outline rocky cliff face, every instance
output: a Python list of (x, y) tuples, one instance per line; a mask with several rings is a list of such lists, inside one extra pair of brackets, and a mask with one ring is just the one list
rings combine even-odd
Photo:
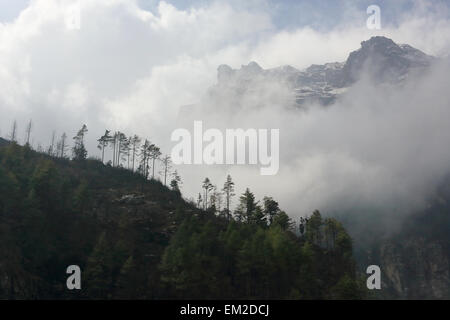
[(364, 249), (362, 254), (358, 254), (358, 261), (361, 269), (365, 269), (367, 265), (376, 264), (381, 268), (382, 291), (375, 293), (381, 298), (406, 299), (450, 299), (450, 177), (447, 176), (427, 201), (427, 205), (425, 209), (410, 215), (406, 217), (400, 229), (382, 239), (378, 235), (381, 231), (372, 232), (373, 245), (366, 245), (365, 248), (371, 248), (370, 250)]
[(431, 240), (420, 237), (412, 237), (404, 239), (400, 242), (396, 241), (388, 241), (380, 245), (380, 266), (382, 270), (382, 286), (388, 297), (403, 299), (450, 299), (450, 260), (448, 248), (444, 244), (437, 240)]
[(374, 37), (369, 40), (361, 42), (361, 48), (351, 53), (350, 54), (342, 70), (342, 74), (339, 85), (344, 86), (348, 86), (359, 80), (364, 75), (377, 83), (383, 82), (394, 83), (401, 81), (411, 72), (419, 69), (428, 67), (432, 62), (434, 58), (408, 45), (398, 45), (390, 39), (383, 37)]
[(350, 53), (346, 61), (329, 63), (322, 65), (313, 65), (302, 71), (288, 65), (265, 70), (255, 62), (251, 62), (247, 65), (243, 65), (240, 69), (233, 69), (227, 65), (218, 66), (218, 82), (210, 91), (210, 95), (214, 97), (220, 97), (232, 95), (236, 97), (245, 97), (252, 93), (263, 94), (267, 91), (267, 84), (271, 86), (279, 86), (291, 93), (293, 97), (293, 103), (299, 107), (308, 103), (317, 103), (323, 105), (330, 105), (354, 83), (364, 78), (376, 84), (385, 83), (395, 84), (400, 83), (407, 78), (409, 74), (420, 72), (431, 65), (435, 58), (424, 53), (408, 45), (397, 44), (390, 39), (377, 36), (361, 43), (361, 48)]

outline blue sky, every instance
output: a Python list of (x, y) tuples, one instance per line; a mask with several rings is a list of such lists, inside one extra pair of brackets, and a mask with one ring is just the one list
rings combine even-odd
[[(48, 145), (52, 132), (72, 134), (83, 122), (89, 126), (89, 137), (98, 137), (107, 128), (148, 137), (161, 146), (164, 153), (170, 152), (168, 141), (180, 107), (200, 101), (206, 92), (217, 80), (217, 66), (227, 64), (235, 69), (254, 60), (265, 69), (288, 65), (301, 69), (311, 65), (345, 60), (351, 51), (359, 49), (361, 41), (376, 35), (384, 35), (399, 43), (407, 43), (434, 56), (447, 56), (450, 51), (450, 37), (449, 2), (441, 0), (430, 1), (422, 0), (317, 0), (313, 1), (297, 0), (213, 0), (168, 0), (164, 3), (154, 0), (82, 0), (80, 28), (73, 28), (67, 23), (73, 12), (70, 0), (0, 0), (0, 84), (0, 130), (7, 135), (12, 121), (17, 120), (21, 134), (26, 123), (32, 118), (35, 125), (33, 136), (34, 144)], [(309, 175), (305, 171), (319, 172), (323, 162), (304, 159), (308, 165), (296, 170), (285, 170), (278, 182), (285, 185), (302, 180), (306, 183), (293, 196), (294, 204), (309, 182), (322, 181), (324, 177)], [(367, 7), (375, 3), (381, 7), (382, 30), (373, 30), (366, 27)], [(181, 172), (186, 181), (193, 181), (192, 186), (184, 185), (184, 192), (196, 195), (203, 173), (191, 169)], [(281, 190), (274, 196), (288, 206), (291, 198)], [(358, 159), (347, 164), (344, 156), (342, 172), (359, 166)], [(96, 138), (87, 141), (90, 152), (96, 156)], [(223, 171), (219, 170), (209, 177), (215, 181), (223, 181)], [(240, 186), (248, 185), (247, 175), (237, 171), (235, 176), (241, 176)], [(315, 125), (313, 132), (303, 131), (302, 137), (316, 136), (317, 132)], [(20, 19), (15, 19), (29, 3), (33, 3)], [(294, 149), (309, 155), (307, 146)], [(265, 183), (255, 183), (251, 188), (256, 190)], [(354, 178), (358, 181), (360, 175), (356, 170)], [(294, 171), (303, 176), (291, 177)], [(306, 119), (305, 128), (312, 128)], [(336, 162), (334, 158), (329, 158), (331, 165)], [(320, 195), (331, 194), (323, 190)], [(443, 121), (450, 118), (438, 117)], [(292, 137), (297, 141), (299, 134)]]
[(28, 5), (29, 1), (30, 0), (0, 0), (0, 22), (8, 22), (12, 21), (15, 17), (17, 17), (21, 10), (23, 10)]
[[(336, 0), (250, 0), (246, 1), (236, 0), (226, 0), (225, 2), (232, 4), (235, 7), (244, 8), (250, 11), (263, 10), (261, 11), (269, 12), (275, 26), (279, 29), (291, 29), (301, 27), (307, 25), (319, 30), (326, 30), (346, 22), (351, 14), (356, 10), (360, 12), (364, 12), (368, 6), (374, 4), (379, 5), (382, 10), (383, 18), (384, 23), (395, 25), (399, 23), (398, 19), (405, 13), (424, 1), (412, 0)], [(0, 0), (0, 22), (4, 23), (13, 21), (28, 4), (32, 0)], [(182, 10), (188, 9), (192, 7), (196, 8), (209, 5), (212, 1), (208, 0), (165, 0), (169, 3)], [(141, 8), (151, 11), (155, 11), (160, 0), (137, 0)], [(448, 16), (450, 5), (447, 0), (434, 0), (428, 2), (433, 7), (440, 6), (446, 8), (445, 12), (440, 11)], [(362, 18), (361, 25), (365, 22)]]
[[(364, 12), (369, 5), (375, 4), (380, 6), (383, 11), (383, 17), (386, 23), (393, 24), (397, 23), (396, 18), (406, 11), (410, 10), (417, 1), (413, 0), (326, 0), (250, 0), (246, 1), (236, 0), (228, 0), (223, 2), (231, 3), (235, 7), (243, 7), (249, 10), (262, 10), (270, 13), (275, 26), (280, 29), (292, 29), (308, 25), (316, 29), (325, 30), (332, 28), (340, 24), (345, 23), (350, 14), (356, 10)], [(173, 0), (168, 2), (180, 9), (184, 10), (190, 7), (199, 7), (212, 2), (207, 0), (192, 0), (188, 1), (178, 0)], [(141, 7), (152, 11), (158, 4), (159, 0), (138, 0)], [(435, 3), (446, 3), (446, 0), (436, 0)], [(365, 23), (365, 19), (361, 19), (361, 24)]]

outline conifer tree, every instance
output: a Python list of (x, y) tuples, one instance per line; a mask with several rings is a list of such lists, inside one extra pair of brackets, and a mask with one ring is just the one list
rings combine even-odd
[(236, 211), (236, 215), (239, 221), (246, 222), (251, 222), (252, 216), (254, 213), (256, 209), (257, 204), (255, 201), (255, 197), (253, 193), (251, 193), (248, 187), (245, 192), (240, 196), (240, 202), (237, 210)]
[(170, 156), (166, 155), (161, 160), (161, 161), (163, 165), (163, 171), (164, 181), (164, 185), (166, 185), (167, 177), (170, 172), (172, 166), (171, 165), (171, 160)]
[(100, 137), (97, 141), (99, 142), (98, 147), (102, 152), (102, 162), (104, 162), (104, 154), (105, 146), (106, 148), (111, 140), (110, 131), (108, 130), (106, 130), (104, 135)]
[(14, 120), (11, 130), (11, 132), (9, 136), (10, 141), (14, 143), (17, 143), (17, 122), (18, 121)]
[(207, 176), (203, 182), (202, 187), (204, 190), (204, 204), (203, 209), (206, 210), (208, 209), (208, 195), (209, 191), (213, 189), (213, 186), (208, 177), (207, 179)]
[(72, 150), (74, 160), (85, 160), (87, 157), (87, 151), (84, 144), (84, 138), (88, 130), (86, 125), (83, 125), (81, 129), (78, 131), (77, 135), (73, 138), (75, 142), (75, 144)]
[(234, 192), (234, 183), (231, 177), (228, 173), (226, 181), (224, 184), (223, 191), (225, 195), (226, 209), (226, 216), (229, 218), (227, 219), (231, 219), (231, 213), (230, 208), (231, 198), (235, 195)]
[(278, 202), (274, 201), (272, 197), (264, 197), (263, 199), (264, 209), (264, 213), (268, 218), (270, 223), (274, 222), (273, 221), (273, 217), (280, 211), (279, 207)]
[(152, 145), (149, 140), (145, 139), (145, 143), (141, 145), (140, 156), (140, 163), (139, 170), (142, 175), (147, 179), (148, 177), (148, 168), (149, 170), (148, 164), (150, 156), (149, 154), (151, 146)]
[(197, 206), (200, 210), (201, 206), (201, 205), (203, 201), (201, 194), (202, 193), (199, 193), (197, 199)]
[(66, 157), (67, 147), (67, 137), (66, 133), (63, 133), (59, 141), (58, 155), (60, 158), (64, 158)]
[(155, 145), (152, 145), (150, 148), (149, 155), (152, 160), (152, 179), (154, 179), (155, 165), (155, 161), (160, 157), (162, 153), (160, 152), (160, 148)]
[(170, 183), (170, 185), (171, 189), (177, 192), (180, 192), (180, 188), (182, 183), (181, 181), (181, 177), (178, 174), (177, 170), (175, 170), (172, 174), (172, 179)]
[(132, 157), (132, 171), (136, 170), (135, 169), (135, 158), (138, 152), (139, 148), (139, 147), (141, 140), (137, 135), (134, 135), (132, 139), (131, 145), (132, 145), (131, 149)]

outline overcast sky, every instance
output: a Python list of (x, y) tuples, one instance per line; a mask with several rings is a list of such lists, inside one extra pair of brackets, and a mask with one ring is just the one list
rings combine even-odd
[[(72, 24), (75, 1), (55, 0), (0, 0), (0, 135), (7, 137), (14, 119), (19, 123), (19, 139), (23, 139), (27, 120), (34, 119), (33, 144), (49, 145), (53, 129), (59, 135), (66, 131), (71, 138), (84, 122), (90, 130), (87, 138), (90, 154), (97, 155), (96, 139), (107, 129), (143, 136), (162, 146), (164, 153), (170, 153), (169, 139), (180, 106), (197, 103), (216, 81), (218, 65), (226, 64), (236, 68), (251, 61), (257, 61), (262, 67), (267, 68), (288, 64), (301, 69), (313, 64), (345, 60), (350, 52), (359, 48), (360, 42), (374, 35), (385, 35), (400, 43), (407, 43), (429, 54), (446, 57), (450, 50), (450, 6), (447, 1), (358, 1), (336, 0), (302, 1), (239, 0), (221, 1), (90, 0), (80, 1), (80, 24), (78, 29)], [(297, 180), (289, 180), (287, 172), (280, 169), (280, 178), (269, 178), (272, 185), (280, 184), (281, 188), (262, 190), (260, 176), (252, 183), (251, 173), (242, 173), (240, 168), (235, 168), (240, 190), (248, 185), (256, 190), (258, 197), (268, 194), (280, 198), (281, 205), (293, 211), (299, 196), (295, 193), (307, 187)], [(191, 170), (184, 168), (186, 180), (183, 188), (187, 196), (193, 196), (200, 191), (201, 179), (209, 174), (209, 168)], [(334, 154), (336, 162), (342, 161), (347, 170), (328, 173), (341, 181), (343, 173), (360, 177), (361, 165), (357, 157), (348, 162), (340, 155)], [(367, 15), (366, 10), (371, 3), (381, 7), (382, 30), (369, 30), (366, 26)], [(322, 180), (324, 173), (319, 164), (330, 159), (314, 161), (315, 155), (308, 151), (309, 161), (288, 170), (298, 171), (300, 175), (317, 170)], [(317, 194), (305, 200), (307, 211), (319, 203)], [(210, 172), (221, 186), (226, 172), (222, 170), (220, 174)], [(317, 177), (308, 177), (308, 191), (314, 181)], [(352, 186), (358, 190), (358, 181), (350, 179)], [(369, 171), (374, 178), (378, 171)], [(380, 164), (388, 166), (391, 162), (387, 161)]]

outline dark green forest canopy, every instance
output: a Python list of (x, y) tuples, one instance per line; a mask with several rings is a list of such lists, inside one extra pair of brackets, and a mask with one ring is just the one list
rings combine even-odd
[(0, 137), (0, 146), (4, 146), (8, 144), (8, 141)]
[[(356, 299), (364, 297), (363, 281), (358, 278), (352, 254), (352, 240), (339, 222), (331, 218), (323, 218), (317, 211), (305, 223), (304, 234), (300, 235), (293, 228), (289, 218), (284, 212), (272, 210), (277, 203), (270, 198), (265, 198), (271, 215), (266, 218), (264, 209), (254, 205), (250, 190), (241, 196), (240, 220), (218, 215), (210, 210), (202, 210), (182, 198), (180, 192), (171, 190), (159, 182), (121, 168), (114, 168), (96, 160), (73, 161), (52, 157), (15, 144), (4, 143), (0, 142), (0, 183), (0, 299), (148, 299), (180, 298), (293, 299)], [(71, 291), (66, 288), (66, 268), (72, 264), (79, 265), (82, 271), (82, 289)]]

